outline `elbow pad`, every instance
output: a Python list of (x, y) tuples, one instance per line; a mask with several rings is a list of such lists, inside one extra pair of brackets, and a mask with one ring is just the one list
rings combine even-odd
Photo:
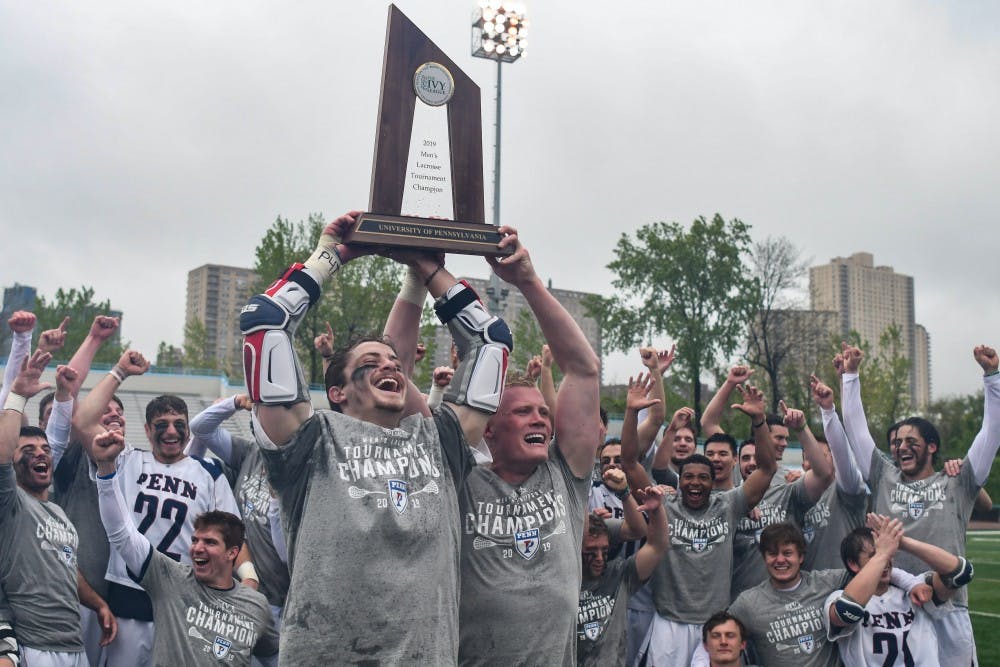
[(240, 312), (240, 329), (244, 336), (243, 357), (246, 386), (252, 401), (267, 404), (287, 404), (309, 401), (309, 392), (303, 370), (294, 351), (294, 334), (309, 307), (319, 299), (320, 293), (319, 283), (307, 268), (300, 264), (294, 264), (262, 294), (252, 296)]
[(833, 608), (836, 615), (841, 621), (847, 625), (854, 625), (860, 622), (864, 617), (865, 611), (864, 607), (843, 593), (834, 603)]
[(974, 568), (972, 562), (963, 557), (959, 557), (959, 566), (952, 572), (942, 577), (942, 581), (948, 588), (957, 589), (970, 583), (974, 577)]
[(489, 313), (474, 290), (466, 282), (462, 281), (453, 286), (443, 295), (435, 301), (434, 307), (440, 321), (447, 326), (455, 342), (460, 362), (450, 385), (445, 391), (444, 400), (459, 405), (463, 405), (493, 414), (498, 408), (504, 384), (509, 354), (513, 348), (513, 339), (509, 328), (503, 320)]
[(5, 622), (0, 622), (0, 658), (6, 658), (12, 661), (15, 667), (20, 664), (20, 659), (19, 646), (15, 635), (12, 626)]

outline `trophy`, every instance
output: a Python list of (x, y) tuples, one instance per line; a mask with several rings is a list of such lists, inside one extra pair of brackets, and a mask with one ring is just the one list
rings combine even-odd
[(484, 223), (481, 111), (479, 87), (396, 7), (390, 4), (383, 67), (369, 209), (344, 236), (344, 243), (388, 247), (410, 247), (453, 253), (480, 255), (508, 255), (514, 251), (495, 247), (502, 237), (494, 226)]

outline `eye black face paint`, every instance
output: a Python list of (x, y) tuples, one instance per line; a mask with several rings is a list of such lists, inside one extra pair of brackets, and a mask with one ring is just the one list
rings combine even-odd
[(356, 368), (351, 374), (351, 382), (358, 383), (364, 380), (367, 375), (375, 370), (377, 366), (374, 364), (368, 364)]

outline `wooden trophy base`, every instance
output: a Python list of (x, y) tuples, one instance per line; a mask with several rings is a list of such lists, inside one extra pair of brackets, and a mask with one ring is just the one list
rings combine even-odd
[(497, 245), (503, 237), (493, 225), (449, 220), (390, 215), (366, 212), (361, 215), (354, 227), (345, 234), (343, 241), (350, 245), (416, 248), (447, 253), (475, 255), (507, 256), (513, 253), (513, 248), (498, 249)]

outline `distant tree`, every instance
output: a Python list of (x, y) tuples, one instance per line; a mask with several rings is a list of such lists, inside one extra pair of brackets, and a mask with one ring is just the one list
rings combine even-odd
[(701, 373), (715, 367), (720, 359), (731, 355), (746, 332), (748, 319), (754, 300), (755, 286), (745, 267), (750, 248), (749, 226), (737, 219), (726, 221), (717, 213), (711, 221), (699, 216), (687, 229), (677, 223), (658, 222), (641, 227), (633, 238), (623, 233), (614, 251), (615, 258), (608, 266), (615, 276), (612, 284), (618, 294), (610, 298), (588, 298), (585, 303), (591, 315), (597, 319), (609, 349), (630, 352), (641, 341), (666, 334), (676, 340), (677, 358), (674, 367), (690, 388), (697, 423), (701, 414)]
[(183, 350), (171, 344), (161, 341), (158, 346), (155, 365), (160, 368), (170, 368), (179, 369), (183, 367), (184, 363), (184, 357)]
[(211, 346), (207, 330), (203, 321), (197, 318), (193, 318), (187, 321), (184, 328), (184, 344), (183, 355), (184, 367), (191, 369), (198, 369), (214, 371), (219, 370), (219, 360)]
[(770, 237), (754, 243), (751, 257), (755, 290), (752, 317), (749, 323), (746, 358), (748, 363), (764, 373), (771, 398), (771, 411), (777, 414), (779, 401), (785, 397), (783, 383), (790, 364), (794, 363), (796, 351), (800, 349), (804, 341), (817, 340), (816, 332), (804, 330), (813, 327), (813, 320), (800, 310), (804, 301), (801, 295), (801, 283), (807, 272), (808, 262), (801, 258), (801, 252), (786, 237)]
[[(50, 300), (41, 295), (37, 297), (35, 312), (37, 319), (34, 335), (35, 341), (42, 331), (57, 328), (67, 315), (71, 318), (66, 330), (67, 334), (65, 344), (56, 355), (59, 361), (66, 361), (73, 355), (89, 332), (91, 324), (97, 315), (110, 315), (113, 310), (109, 299), (98, 301), (94, 299), (95, 291), (92, 287), (84, 286), (79, 289), (73, 287), (68, 290), (61, 288), (56, 290), (54, 297)], [(99, 348), (94, 358), (95, 363), (115, 363), (125, 349), (121, 343), (119, 332), (115, 333), (109, 340)]]
[[(964, 458), (982, 425), (984, 396), (981, 390), (974, 394), (946, 397), (932, 402), (923, 415), (937, 426), (942, 442), (941, 459)], [(988, 480), (984, 486), (995, 502), (1000, 501), (1000, 465), (993, 465)]]
[[(390, 260), (375, 256), (356, 259), (343, 267), (332, 281), (324, 286), (321, 298), (310, 310), (296, 331), (295, 344), (309, 383), (322, 383), (322, 359), (313, 346), (314, 337), (326, 332), (326, 322), (330, 323), (334, 333), (335, 345), (343, 344), (353, 335), (361, 333), (380, 333), (399, 289), (402, 269)], [(321, 213), (309, 214), (308, 220), (293, 223), (279, 216), (265, 233), (255, 250), (255, 270), (260, 279), (254, 292), (261, 292), (292, 263), (305, 260), (312, 252), (325, 223)]]

